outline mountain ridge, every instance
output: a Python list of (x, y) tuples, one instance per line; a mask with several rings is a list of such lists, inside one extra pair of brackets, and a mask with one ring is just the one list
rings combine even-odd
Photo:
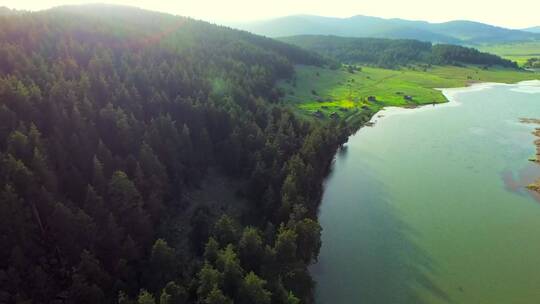
[(280, 37), (302, 35), (333, 35), (351, 37), (396, 38), (414, 39), (439, 43), (468, 44), (479, 44), (526, 41), (540, 41), (540, 33), (528, 31), (511, 29), (468, 20), (456, 20), (439, 23), (434, 23), (418, 20), (410, 20), (398, 18), (384, 18), (360, 15), (355, 15), (347, 18), (327, 17), (312, 15), (293, 15), (246, 23), (229, 23), (228, 26), (234, 27), (261, 35), (272, 37)]
[(540, 26), (532, 26), (534, 27), (530, 27), (522, 29), (522, 31), (530, 32), (535, 33), (540, 33)]

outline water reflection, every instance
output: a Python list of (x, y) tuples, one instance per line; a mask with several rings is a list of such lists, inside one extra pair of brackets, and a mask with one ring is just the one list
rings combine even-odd
[[(322, 259), (310, 269), (321, 288), (317, 288), (318, 303), (422, 304), (426, 302), (420, 292), (426, 292), (446, 302), (452, 302), (449, 296), (431, 280), (437, 271), (437, 266), (425, 251), (416, 245), (417, 232), (400, 219), (390, 201), (392, 199), (385, 190), (385, 184), (370, 173), (369, 164), (357, 160), (349, 161), (350, 154), (341, 152), (338, 157), (332, 172), (339, 171), (339, 175), (332, 174), (327, 185), (323, 201), (325, 214), (320, 220), (324, 228), (331, 224), (333, 229), (323, 232)], [(341, 208), (347, 208), (348, 214), (340, 214)], [(354, 147), (343, 149), (354, 154)], [(331, 208), (335, 204), (340, 204), (339, 208)], [(330, 255), (331, 259), (324, 259)]]

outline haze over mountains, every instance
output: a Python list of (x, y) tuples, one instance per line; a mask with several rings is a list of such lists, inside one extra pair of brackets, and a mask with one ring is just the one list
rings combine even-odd
[(440, 23), (432, 23), (424, 21), (415, 21), (400, 19), (387, 19), (360, 15), (347, 18), (340, 18), (305, 15), (294, 15), (261, 21), (246, 23), (228, 24), (231, 26), (269, 37), (279, 37), (299, 35), (332, 35), (352, 37), (368, 37), (414, 39), (434, 42), (458, 44), (470, 44), (499, 43), (540, 40), (540, 28), (531, 28), (526, 30), (516, 30), (470, 21), (463, 20)]
[(540, 26), (534, 26), (536, 27), (532, 27), (523, 29), (523, 31), (525, 31), (535, 33), (540, 33)]

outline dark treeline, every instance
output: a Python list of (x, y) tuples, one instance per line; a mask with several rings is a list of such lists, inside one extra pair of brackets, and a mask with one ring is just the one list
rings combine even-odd
[(524, 65), (524, 67), (529, 68), (536, 69), (540, 69), (540, 58), (536, 57), (532, 57), (534, 58), (528, 58)]
[(468, 64), (490, 66), (496, 65), (498, 66), (517, 69), (518, 67), (517, 63), (500, 57), (496, 55), (478, 51), (477, 49), (454, 45), (440, 44), (432, 46), (431, 59), (434, 64), (449, 64), (453, 65)]
[(367, 64), (387, 68), (394, 68), (411, 64), (460, 65), (464, 64), (487, 65), (495, 65), (512, 68), (518, 68), (516, 63), (499, 57), (495, 55), (481, 52), (475, 49), (456, 45), (438, 44), (433, 45), (429, 42), (423, 42), (415, 40), (399, 39), (357, 38), (351, 38), (332, 36), (305, 35), (281, 38), (282, 41), (293, 44), (345, 63), (356, 64)]
[[(337, 147), (345, 140), (348, 130), (339, 123), (319, 125), (300, 120), (277, 103), (281, 93), (273, 86), (278, 79), (292, 77), (294, 64), (323, 65), (327, 63), (318, 56), (280, 42), (188, 19), (123, 7), (82, 6), (61, 8), (35, 13), (3, 14), (0, 22), (0, 303), (307, 303), (312, 302), (313, 284), (306, 267), (318, 256), (321, 229), (316, 220), (322, 182)], [(250, 203), (245, 213), (238, 217), (195, 205), (186, 194), (199, 186), (210, 168), (232, 178), (246, 181), (240, 195)], [(188, 231), (184, 245), (179, 246), (169, 231), (176, 229), (169, 221), (188, 207), (196, 211), (182, 230)]]

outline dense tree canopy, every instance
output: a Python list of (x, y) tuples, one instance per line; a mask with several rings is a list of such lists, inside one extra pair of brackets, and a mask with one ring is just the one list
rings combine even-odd
[[(328, 63), (319, 56), (280, 42), (185, 18), (120, 7), (85, 6), (60, 8), (36, 13), (4, 14), (0, 19), (0, 302), (52, 303), (278, 303), (310, 302), (313, 285), (306, 268), (317, 255), (320, 244), (320, 228), (315, 218), (322, 182), (336, 148), (344, 141), (349, 130), (334, 122), (320, 126), (301, 120), (275, 102), (281, 95), (274, 85), (278, 79), (292, 77), (294, 64), (324, 65)], [(210, 168), (230, 178), (246, 181), (240, 194), (249, 204), (240, 216), (229, 215), (195, 204), (188, 194), (204, 180)], [(193, 209), (188, 221), (173, 225), (165, 219), (179, 216)], [(188, 242), (177, 244), (174, 235), (179, 231), (187, 231)]]
[(429, 42), (424, 42), (415, 40), (401, 39), (357, 38), (351, 38), (332, 36), (305, 35), (281, 38), (281, 40), (321, 54), (345, 63), (364, 64), (374, 65), (387, 68), (395, 68), (404, 65), (422, 63), (429, 64), (452, 65), (461, 64), (494, 65), (513, 68), (517, 68), (516, 63), (488, 53), (481, 52), (475, 49), (456, 45), (440, 44), (433, 45)]

